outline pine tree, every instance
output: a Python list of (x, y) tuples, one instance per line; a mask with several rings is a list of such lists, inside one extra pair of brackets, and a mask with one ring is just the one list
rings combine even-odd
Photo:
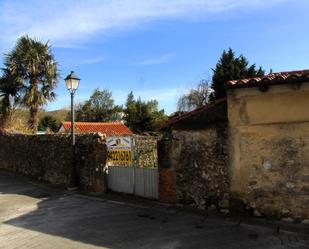
[(209, 98), (212, 100), (222, 98), (226, 96), (226, 90), (225, 85), (227, 81), (232, 80), (247, 78), (259, 76), (264, 76), (265, 72), (260, 66), (257, 70), (255, 64), (250, 65), (247, 59), (242, 55), (236, 57), (234, 52), (231, 48), (227, 51), (224, 50), (217, 64), (215, 69), (212, 69), (214, 73), (212, 78), (212, 82), (211, 87), (213, 91)]

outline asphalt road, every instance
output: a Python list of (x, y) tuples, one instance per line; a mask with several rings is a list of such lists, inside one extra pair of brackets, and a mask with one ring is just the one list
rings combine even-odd
[(227, 248), (241, 248), (248, 249), (261, 248), (265, 249), (270, 248), (309, 248), (309, 235), (300, 232), (284, 231), (277, 233), (274, 228), (251, 224), (238, 223), (232, 220), (220, 217), (205, 216), (158, 205), (140, 205), (136, 203), (119, 202), (71, 193), (33, 182), (25, 178), (15, 176), (0, 170), (0, 248), (38, 248), (42, 249), (49, 248), (55, 249), (62, 248), (106, 248), (117, 249), (124, 248), (128, 249), (147, 248), (160, 248), (164, 249), (189, 248), (195, 249), (200, 248), (214, 249)]

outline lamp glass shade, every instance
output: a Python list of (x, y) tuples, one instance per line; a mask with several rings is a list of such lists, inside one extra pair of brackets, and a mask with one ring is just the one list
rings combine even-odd
[(78, 88), (79, 84), (79, 80), (75, 79), (67, 79), (66, 81), (66, 85), (69, 91), (70, 90), (76, 90)]
[(70, 91), (74, 91), (78, 88), (80, 80), (80, 78), (76, 75), (75, 75), (73, 71), (65, 78), (65, 80), (67, 89)]

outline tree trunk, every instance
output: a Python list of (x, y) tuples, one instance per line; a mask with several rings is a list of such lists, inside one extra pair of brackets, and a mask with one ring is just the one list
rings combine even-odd
[(33, 134), (37, 134), (36, 133), (38, 129), (38, 118), (39, 108), (36, 104), (36, 106), (30, 107), (30, 114), (29, 123), (29, 127), (31, 130)]
[(9, 128), (11, 119), (11, 109), (9, 96), (4, 96), (4, 97), (2, 101), (2, 106), (0, 122), (0, 129)]
[(38, 80), (34, 79), (32, 82), (33, 86), (33, 90), (32, 88), (33, 94), (32, 92), (33, 98), (30, 104), (30, 112), (29, 123), (29, 127), (33, 134), (37, 134), (36, 133), (38, 129), (38, 115), (39, 111), (38, 94), (39, 96), (38, 87)]

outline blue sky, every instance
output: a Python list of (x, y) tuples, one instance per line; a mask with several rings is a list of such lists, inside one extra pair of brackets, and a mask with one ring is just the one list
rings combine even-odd
[(212, 71), (223, 50), (232, 47), (238, 54), (243, 53), (251, 62), (261, 66), (267, 70), (282, 71), (309, 68), (309, 1), (305, 0), (203, 0), (124, 0), (120, 1), (108, 0), (48, 0), (42, 1), (0, 0), (0, 23), (1, 29), (0, 46), (1, 60), (3, 54), (11, 49), (19, 36), (26, 34), (50, 42), (61, 72), (61, 79), (57, 88), (57, 100), (49, 104), (46, 108), (52, 110), (69, 106), (69, 96), (62, 80), (73, 69), (82, 79), (76, 95), (77, 101), (81, 102), (87, 99), (95, 88), (108, 89), (112, 91), (116, 104), (123, 104), (129, 91), (145, 100), (157, 99), (161, 107), (168, 113), (175, 111), (178, 97), (196, 84), (202, 78), (211, 79)]

